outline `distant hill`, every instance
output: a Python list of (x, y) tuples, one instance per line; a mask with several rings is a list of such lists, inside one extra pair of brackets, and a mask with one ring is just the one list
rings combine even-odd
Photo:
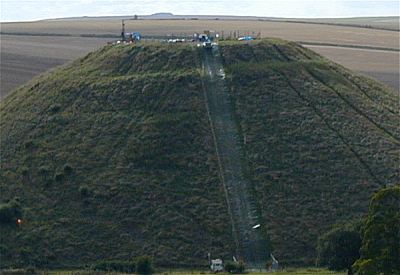
[(145, 16), (152, 19), (156, 19), (163, 18), (161, 19), (168, 18), (175, 16), (171, 13), (157, 13), (147, 16)]
[[(0, 174), (1, 209), (14, 209), (10, 215), (1, 210), (1, 266), (25, 266), (30, 265), (71, 268), (89, 265), (105, 259), (127, 260), (138, 255), (151, 255), (159, 266), (203, 266), (207, 264), (207, 252), (230, 261), (235, 250), (227, 204), (221, 180), (211, 126), (207, 117), (207, 103), (203, 93), (203, 80), (209, 76), (202, 71), (203, 49), (185, 45), (150, 44), (109, 45), (74, 62), (35, 79), (3, 99), (0, 108), (1, 167)], [(250, 183), (255, 206), (261, 217), (260, 223), (270, 238), (274, 255), (283, 263), (304, 265), (313, 263), (317, 237), (333, 224), (358, 218), (366, 213), (370, 196), (383, 185), (399, 183), (399, 149), (400, 137), (397, 93), (378, 83), (355, 74), (294, 43), (268, 39), (251, 43), (226, 42), (220, 43), (221, 60), (224, 66), (232, 107), (231, 111), (239, 133), (237, 139), (242, 149), (241, 164)], [(14, 220), (22, 216), (22, 224), (17, 228)]]

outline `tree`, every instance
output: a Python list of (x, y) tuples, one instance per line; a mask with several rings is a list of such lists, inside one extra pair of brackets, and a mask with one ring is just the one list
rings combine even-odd
[(360, 274), (364, 275), (375, 274), (400, 274), (400, 189), (400, 185), (385, 188), (374, 195), (371, 201), (368, 216), (363, 231), (363, 237), (361, 251), (361, 257), (354, 265), (355, 270)]
[(227, 262), (224, 267), (225, 271), (229, 273), (233, 273), (240, 274), (244, 273), (245, 269), (245, 266), (243, 262)]
[(21, 217), (22, 213), (21, 206), (17, 198), (12, 200), (6, 203), (0, 204), (0, 223), (8, 224), (9, 223), (15, 223), (17, 219)]
[(148, 275), (152, 273), (152, 261), (150, 257), (146, 256), (140, 256), (142, 257), (137, 257), (135, 260), (136, 272), (139, 274), (144, 275)]
[(359, 251), (361, 244), (361, 240), (359, 231), (354, 228), (348, 228), (344, 226), (336, 227), (326, 233), (319, 238), (317, 251), (318, 253), (317, 264), (320, 266), (327, 266), (331, 270), (340, 270), (347, 269), (349, 275), (353, 273), (352, 266), (355, 261), (359, 258)]

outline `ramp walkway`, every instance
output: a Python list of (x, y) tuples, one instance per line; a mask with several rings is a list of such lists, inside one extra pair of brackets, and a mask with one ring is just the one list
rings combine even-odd
[(253, 200), (250, 194), (250, 185), (244, 176), (241, 157), (243, 155), (241, 151), (241, 142), (239, 139), (239, 133), (233, 117), (233, 112), (228, 89), (225, 82), (225, 75), (218, 46), (214, 46), (212, 50), (205, 50), (203, 62), (203, 69), (206, 76), (204, 82), (204, 89), (206, 100), (208, 104), (208, 112), (218, 158), (221, 179), (224, 185), (228, 207), (231, 216), (233, 233), (236, 243), (237, 254), (236, 257), (245, 261), (247, 267), (259, 268), (264, 267), (268, 257), (267, 252), (266, 242), (263, 240), (260, 227), (254, 228), (258, 223), (257, 211)]

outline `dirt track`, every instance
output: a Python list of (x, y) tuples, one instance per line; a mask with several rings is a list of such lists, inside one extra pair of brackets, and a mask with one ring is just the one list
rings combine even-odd
[(257, 211), (250, 194), (250, 184), (244, 174), (244, 170), (241, 155), (241, 139), (233, 117), (233, 112), (228, 89), (225, 84), (224, 77), (224, 72), (220, 58), (221, 57), (217, 46), (211, 51), (207, 51), (204, 56), (204, 71), (207, 75), (207, 79), (204, 86), (207, 100), (211, 126), (213, 131), (214, 140), (219, 162), (221, 178), (223, 182), (233, 225), (234, 236), (236, 237), (238, 253), (237, 257), (244, 260), (247, 264), (253, 267), (263, 267), (267, 258), (266, 247), (261, 235), (260, 228), (256, 229), (251, 228), (258, 223)]

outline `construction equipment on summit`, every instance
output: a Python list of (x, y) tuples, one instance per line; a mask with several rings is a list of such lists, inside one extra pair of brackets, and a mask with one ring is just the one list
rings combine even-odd
[(125, 21), (132, 20), (138, 20), (134, 18), (130, 18), (132, 19), (122, 19), (121, 39), (121, 42), (129, 42), (127, 43), (137, 42), (141, 40), (141, 34), (138, 32), (126, 33), (125, 28)]

